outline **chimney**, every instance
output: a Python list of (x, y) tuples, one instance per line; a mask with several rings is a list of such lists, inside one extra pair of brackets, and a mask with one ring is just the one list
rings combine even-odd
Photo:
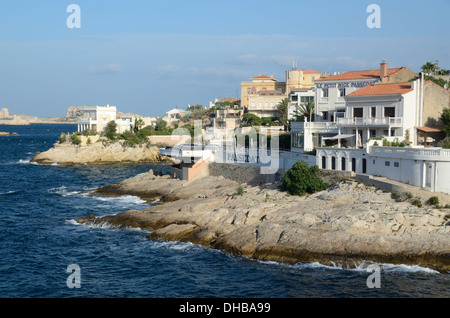
[(388, 76), (388, 71), (387, 64), (385, 59), (383, 59), (380, 65), (380, 76), (381, 82), (385, 82), (386, 80), (387, 74)]

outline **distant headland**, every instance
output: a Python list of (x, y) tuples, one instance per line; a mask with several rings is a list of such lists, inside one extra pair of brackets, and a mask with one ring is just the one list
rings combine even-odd
[(42, 124), (77, 124), (79, 120), (83, 117), (83, 106), (71, 106), (67, 108), (66, 113), (64, 117), (52, 117), (42, 118), (35, 116), (23, 114), (14, 113), (10, 113), (8, 108), (0, 108), (0, 125), (19, 125)]

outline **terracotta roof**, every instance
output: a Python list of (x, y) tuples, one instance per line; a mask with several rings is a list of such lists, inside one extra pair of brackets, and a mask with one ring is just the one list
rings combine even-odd
[[(322, 77), (322, 78), (316, 80), (315, 82), (324, 81), (347, 80), (356, 79), (375, 79), (380, 78), (380, 69), (376, 70), (353, 71), (352, 71), (326, 77)], [(391, 76), (396, 73), (407, 68), (401, 67), (403, 68), (398, 68), (388, 69), (388, 73), (387, 76)]]
[(441, 132), (445, 131), (443, 127), (429, 127), (423, 126), (425, 127), (415, 127), (417, 130), (428, 133)]
[(252, 78), (250, 79), (271, 79), (275, 80), (273, 79), (275, 78), (264, 75), (260, 75)]
[(350, 94), (346, 97), (359, 96), (382, 95), (394, 95), (405, 94), (409, 92), (413, 91), (413, 89), (410, 82), (405, 82), (401, 83), (377, 84), (371, 84), (362, 88), (361, 88)]
[(298, 69), (298, 71), (303, 71), (303, 73), (307, 74), (318, 73), (316, 74), (320, 74), (322, 73), (314, 69)]

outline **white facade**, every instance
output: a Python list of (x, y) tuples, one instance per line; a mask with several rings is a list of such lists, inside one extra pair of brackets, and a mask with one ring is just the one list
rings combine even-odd
[(343, 117), (344, 115), (346, 105), (345, 96), (349, 95), (357, 90), (370, 84), (374, 84), (380, 80), (376, 78), (371, 79), (359, 79), (337, 80), (329, 80), (329, 81), (322, 79), (321, 81), (316, 83), (315, 96), (316, 106), (315, 111), (316, 117), (316, 121), (331, 122), (335, 122), (337, 118)]
[(108, 105), (106, 106), (97, 106), (85, 107), (83, 110), (84, 114), (82, 119), (78, 123), (78, 133), (87, 130), (94, 131), (98, 133), (102, 133), (107, 125), (110, 121), (115, 121), (117, 125), (117, 133), (122, 133), (125, 131), (132, 129), (134, 123), (132, 118), (123, 118), (117, 119), (117, 107)]
[(309, 102), (309, 101), (313, 101), (315, 104), (315, 89), (313, 88), (311, 89), (297, 89), (293, 90), (289, 93), (289, 97), (290, 101), (288, 112), (288, 120), (295, 120), (297, 119), (296, 112), (298, 106), (303, 105)]
[(423, 188), (432, 192), (450, 193), (450, 150), (438, 148), (408, 147), (403, 148), (395, 147), (376, 147), (372, 146), (365, 149), (317, 148), (316, 159), (316, 165), (322, 169), (341, 171), (352, 171), (358, 174), (365, 174), (382, 177)]

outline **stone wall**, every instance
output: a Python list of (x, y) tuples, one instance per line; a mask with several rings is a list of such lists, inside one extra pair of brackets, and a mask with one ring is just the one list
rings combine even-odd
[(237, 164), (215, 163), (209, 163), (209, 176), (222, 176), (230, 180), (235, 181), (242, 184), (246, 184), (255, 186), (263, 184), (272, 183), (276, 181), (281, 181), (284, 175), (284, 170), (279, 169), (276, 174), (268, 175), (261, 175), (261, 168), (256, 166), (242, 165)]

